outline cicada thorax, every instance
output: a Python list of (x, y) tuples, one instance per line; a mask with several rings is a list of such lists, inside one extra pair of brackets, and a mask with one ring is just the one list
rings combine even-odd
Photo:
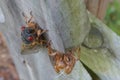
[[(22, 50), (28, 50), (28, 49), (32, 49), (33, 48), (34, 50), (36, 50), (36, 48), (38, 49), (39, 46), (43, 46), (46, 45), (47, 42), (47, 39), (45, 38), (46, 37), (44, 33), (42, 33), (42, 31), (45, 31), (39, 27), (37, 23), (35, 23), (34, 27), (33, 27), (33, 24), (25, 27), (25, 26), (23, 26), (21, 27), (21, 38), (22, 38), (22, 44), (23, 44)], [(42, 34), (40, 34), (38, 35), (38, 32), (41, 31)], [(36, 47), (37, 46), (37, 47)]]
[[(46, 30), (44, 30), (39, 26), (37, 22), (33, 21), (33, 19), (32, 10), (30, 13), (30, 17), (28, 20), (28, 18), (23, 12), (22, 14), (24, 18), (26, 25), (27, 26), (22, 26), (21, 28), (21, 32), (22, 46), (22, 52), (28, 50), (26, 51), (30, 51), (29, 52), (34, 50), (37, 51), (36, 49), (39, 49), (40, 46), (43, 46), (43, 43), (45, 45), (47, 43), (46, 36), (44, 36), (46, 32)], [(33, 51), (32, 53), (34, 53)]]

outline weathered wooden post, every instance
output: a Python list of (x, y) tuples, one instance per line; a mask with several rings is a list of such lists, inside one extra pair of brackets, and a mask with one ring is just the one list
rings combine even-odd
[[(66, 80), (91, 80), (91, 78), (90, 76), (82, 65), (79, 61), (77, 62), (73, 71), (70, 75), (60, 74), (60, 75), (55, 72), (51, 63), (48, 56), (47, 51), (45, 48), (40, 48), (40, 51), (37, 53), (32, 53), (34, 54), (25, 53), (30, 55), (22, 55), (20, 54), (21, 46), (20, 27), (24, 22), (23, 17), (22, 19), (21, 13), (24, 12), (27, 14), (30, 12), (28, 11), (32, 11), (36, 21), (37, 21), (42, 28), (47, 29), (49, 30), (48, 35), (50, 40), (52, 40), (54, 48), (60, 51), (64, 52), (66, 48), (73, 47), (75, 47), (81, 44), (84, 39), (85, 36), (88, 32), (90, 28), (88, 19), (87, 14), (83, 0), (78, 1), (76, 0), (75, 1), (71, 3), (68, 1), (63, 1), (51, 0), (53, 1), (45, 0), (36, 0), (38, 1), (30, 0), (25, 0), (27, 1), (22, 0), (18, 1), (19, 0), (4, 1), (2, 0), (0, 3), (0, 7), (1, 7), (5, 17), (5, 21), (2, 25), (1, 29), (4, 34), (5, 37), (11, 53), (13, 59), (16, 65), (16, 67), (20, 77), (20, 80), (61, 80), (59, 79)], [(72, 6), (75, 5), (75, 8)], [(81, 18), (84, 17), (84, 19)], [(87, 27), (87, 32), (86, 30)], [(75, 15), (74, 13), (75, 11)], [(86, 79), (85, 77), (86, 75)]]

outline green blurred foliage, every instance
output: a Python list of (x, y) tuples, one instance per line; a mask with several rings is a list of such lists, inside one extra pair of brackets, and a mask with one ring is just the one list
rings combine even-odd
[(106, 13), (105, 22), (109, 27), (119, 35), (120, 35), (120, 1), (116, 0), (114, 0), (109, 6)]

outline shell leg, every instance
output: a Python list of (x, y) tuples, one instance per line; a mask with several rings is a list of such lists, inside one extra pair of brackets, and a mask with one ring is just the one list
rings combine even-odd
[(55, 64), (54, 68), (57, 73), (61, 72), (60, 71), (60, 70)]

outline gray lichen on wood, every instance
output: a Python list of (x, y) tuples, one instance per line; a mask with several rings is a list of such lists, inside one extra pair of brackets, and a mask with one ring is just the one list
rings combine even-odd
[[(100, 31), (104, 38), (104, 44), (102, 45), (105, 45), (99, 48), (95, 48), (91, 49), (84, 47), (80, 47), (82, 48), (81, 51), (82, 49), (81, 54), (81, 61), (93, 71), (100, 79), (101, 80), (118, 80), (120, 79), (119, 74), (120, 74), (119, 71), (120, 67), (119, 58), (119, 50), (120, 50), (119, 48), (120, 46), (117, 45), (119, 45), (120, 37), (118, 36), (103, 23), (99, 20), (89, 13), (89, 17), (92, 24), (93, 22), (95, 26), (93, 27), (95, 27)], [(93, 44), (96, 42), (92, 41), (94, 42), (91, 41), (90, 45), (91, 43)], [(91, 38), (90, 36), (89, 38)]]

